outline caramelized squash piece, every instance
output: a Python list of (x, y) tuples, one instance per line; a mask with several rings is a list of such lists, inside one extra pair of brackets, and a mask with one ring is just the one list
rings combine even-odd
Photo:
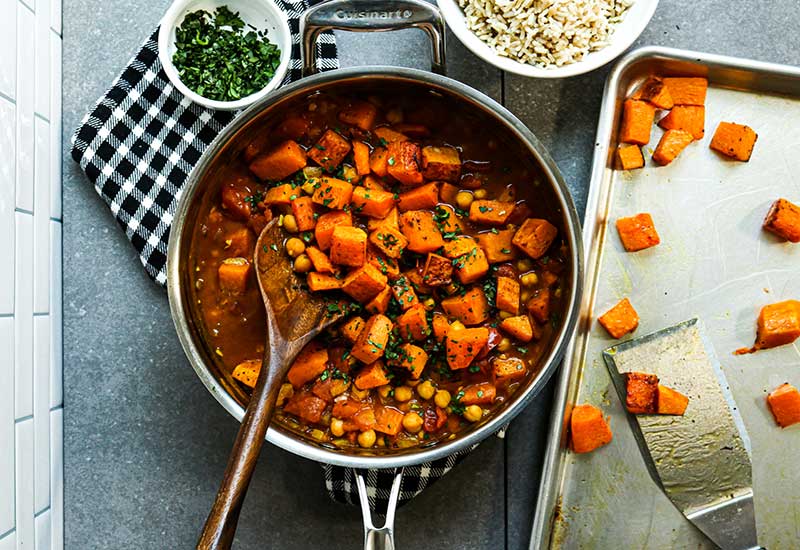
[(776, 422), (780, 427), (784, 428), (800, 422), (800, 392), (793, 386), (785, 382), (767, 396), (767, 402), (770, 409)]
[(574, 453), (588, 453), (609, 443), (612, 439), (612, 433), (606, 418), (602, 416), (602, 411), (593, 405), (585, 404), (574, 406), (570, 416), (570, 424), (571, 446)]

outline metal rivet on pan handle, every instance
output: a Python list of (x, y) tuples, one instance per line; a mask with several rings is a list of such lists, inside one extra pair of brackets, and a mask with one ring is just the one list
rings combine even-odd
[(446, 73), (444, 19), (436, 6), (420, 0), (331, 0), (308, 9), (303, 15), (300, 22), (302, 41), (303, 76), (308, 76), (317, 72), (317, 42), (322, 32), (335, 29), (360, 32), (400, 30), (406, 28), (419, 28), (425, 31), (431, 42), (431, 71), (441, 74)]

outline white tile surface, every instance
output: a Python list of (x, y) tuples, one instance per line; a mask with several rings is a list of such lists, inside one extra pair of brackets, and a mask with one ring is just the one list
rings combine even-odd
[(33, 420), (29, 419), (16, 424), (16, 516), (17, 549), (34, 549), (35, 536), (34, 531), (34, 437)]
[(35, 546), (36, 550), (51, 550), (51, 512), (49, 509), (35, 517)]
[[(62, 161), (62, 96), (60, 84), (62, 77), (62, 44), (61, 39), (56, 33), (51, 31), (49, 35), (50, 45), (51, 82), (55, 84), (50, 91), (50, 148), (51, 152), (50, 159), (51, 202), (50, 217), (60, 219), (62, 215), (62, 195), (61, 191)], [(60, 0), (53, 1), (60, 4)]]
[(16, 251), (15, 266), (15, 366), (15, 415), (17, 419), (32, 415), (33, 411), (33, 260), (32, 252), (33, 242), (33, 217), (25, 213), (15, 212), (15, 247)]
[(37, 514), (48, 507), (50, 503), (50, 397), (50, 320), (48, 316), (34, 316), (34, 323), (34, 451), (35, 457), (34, 510)]
[(0, 414), (0, 533), (5, 533), (14, 527), (14, 479), (15, 475), (14, 462), (14, 442), (15, 436), (14, 413), (14, 387), (13, 383), (14, 373), (14, 323), (11, 317), (0, 318), (0, 382)]
[(49, 41), (50, 29), (50, 0), (42, 0), (37, 4), (35, 17), (36, 21), (35, 26), (36, 43), (35, 52), (35, 112), (44, 117), (50, 119), (50, 78), (51, 74), (50, 55), (51, 50)]
[(63, 325), (62, 268), (62, 223), (50, 220), (51, 255), (50, 266), (51, 270), (50, 281), (50, 314), (51, 334), (50, 357), (50, 409), (63, 403), (63, 374), (62, 370), (63, 360)]
[(16, 550), (17, 546), (16, 545), (16, 533), (11, 533), (0, 540), (0, 550)]
[(34, 152), (34, 122), (35, 82), (34, 68), (35, 58), (35, 17), (29, 10), (22, 6), (18, 6), (17, 15), (17, 29), (16, 104), (16, 132), (17, 154), (16, 177), (16, 207), (29, 211), (33, 210)]
[(0, 0), (0, 51), (3, 55), (0, 55), (0, 92), (13, 99), (16, 92), (15, 86), (16, 76), (16, 24), (17, 0)]
[(49, 226), (51, 205), (50, 200), (51, 186), (50, 175), (50, 136), (49, 123), (39, 118), (35, 118), (35, 187), (34, 210), (34, 244), (32, 250), (34, 258), (34, 313), (45, 313), (49, 312), (50, 243), (50, 231)]
[(63, 409), (56, 409), (51, 412), (51, 431), (50, 448), (51, 452), (50, 467), (51, 496), (52, 550), (63, 550), (64, 528), (64, 519), (63, 508), (64, 504), (63, 489)]
[(0, 315), (13, 313), (14, 265), (14, 231), (15, 187), (14, 183), (15, 175), (15, 105), (0, 97)]
[[(53, 30), (60, 36), (62, 32), (62, 0), (51, 0), (50, 7), (50, 17), (51, 21), (50, 25)], [(60, 80), (58, 81), (60, 85)]]

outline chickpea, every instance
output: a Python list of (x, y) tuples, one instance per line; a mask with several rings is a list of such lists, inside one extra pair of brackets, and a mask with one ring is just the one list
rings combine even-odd
[(436, 303), (434, 299), (432, 297), (427, 299), (423, 302), (423, 306), (427, 309), (425, 310), (431, 310), (435, 307)]
[(449, 391), (445, 390), (438, 390), (435, 394), (434, 400), (437, 407), (444, 409), (448, 406), (451, 400), (451, 395)]
[(406, 381), (406, 385), (410, 387), (415, 387), (421, 383), (421, 380), (411, 378)]
[(477, 199), (484, 199), (486, 198), (488, 194), (486, 190), (486, 189), (481, 188), (474, 191), (474, 198)]
[(294, 258), (304, 253), (305, 249), (305, 244), (301, 239), (294, 237), (287, 240), (285, 247), (289, 256)]
[(405, 402), (410, 400), (413, 396), (413, 392), (411, 388), (407, 386), (400, 386), (395, 389), (394, 394), (395, 399), (400, 402)]
[[(478, 421), (482, 418), (483, 412), (482, 408), (477, 405), (470, 405), (464, 410), (463, 416), (466, 420), (473, 423)], [(360, 443), (360, 436), (359, 441)]]
[(313, 265), (309, 257), (305, 254), (301, 254), (294, 260), (294, 271), (301, 273), (307, 273), (311, 271), (313, 267)]
[(454, 322), (450, 324), (450, 329), (455, 330), (462, 330), (466, 328), (464, 324), (460, 321), (454, 321)]
[(473, 201), (473, 194), (469, 192), (465, 191), (459, 191), (456, 196), (456, 203), (458, 207), (463, 210), (467, 210), (470, 206)]
[(416, 390), (420, 397), (426, 400), (431, 399), (436, 391), (432, 383), (428, 379), (417, 386)]
[(533, 264), (531, 260), (527, 258), (523, 259), (519, 259), (516, 264), (517, 269), (521, 272), (525, 272), (529, 271), (533, 268)]
[(361, 447), (365, 448), (369, 448), (373, 446), (376, 442), (377, 438), (376, 434), (374, 430), (371, 429), (366, 431), (359, 433), (358, 438), (358, 442)]
[(383, 398), (387, 398), (391, 390), (391, 386), (387, 384), (377, 387), (377, 391), (379, 395)]
[(503, 337), (497, 346), (498, 351), (503, 352), (507, 351), (511, 349), (511, 342), (507, 337)]
[(498, 315), (500, 318), (504, 320), (513, 316), (512, 314), (506, 311), (500, 311)]
[(294, 215), (289, 214), (283, 216), (283, 227), (287, 232), (292, 233), (297, 233), (299, 230), (296, 219)]
[(522, 291), (521, 296), (521, 300), (524, 304), (525, 303), (531, 298), (532, 294), (533, 293), (529, 290), (527, 289)]
[(411, 433), (415, 433), (419, 432), (423, 424), (423, 420), (421, 416), (415, 412), (410, 412), (404, 416), (402, 423), (404, 428)]
[(366, 389), (365, 390), (361, 390), (354, 386), (350, 390), (350, 396), (359, 401), (363, 401), (365, 399), (369, 396), (370, 390)]
[(539, 279), (537, 274), (534, 272), (524, 274), (521, 278), (522, 286), (530, 287), (535, 286), (538, 282)]

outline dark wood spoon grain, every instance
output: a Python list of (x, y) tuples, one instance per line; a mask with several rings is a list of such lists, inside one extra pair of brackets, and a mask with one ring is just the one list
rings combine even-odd
[(264, 228), (257, 241), (254, 260), (258, 282), (266, 310), (267, 328), (267, 343), (261, 369), (228, 461), (222, 482), (197, 545), (197, 550), (221, 550), (231, 548), (240, 512), (270, 421), (280, 387), (291, 363), (306, 344), (324, 329), (344, 316), (339, 307), (330, 312), (328, 306), (337, 302), (305, 290), (284, 249), (285, 233), (274, 220)]

